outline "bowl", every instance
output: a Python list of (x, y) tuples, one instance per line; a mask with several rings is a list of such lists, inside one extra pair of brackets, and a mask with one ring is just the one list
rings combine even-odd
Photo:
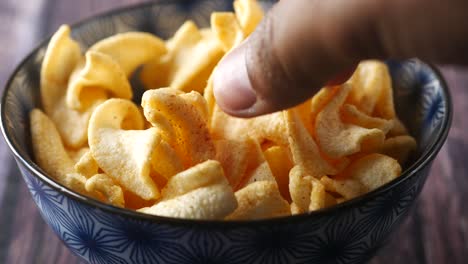
[[(34, 162), (32, 156), (28, 117), (29, 110), (40, 106), (39, 86), (40, 66), (48, 42), (48, 38), (27, 56), (15, 70), (5, 87), (1, 103), (1, 123), (3, 135), (12, 152), (26, 184), (44, 220), (70, 250), (90, 263), (319, 263), (362, 263), (372, 257), (404, 219), (424, 185), (434, 159), (446, 139), (451, 121), (452, 108), (449, 92), (440, 74), (434, 67), (415, 59), (403, 61), (387, 61), (393, 81), (396, 108), (400, 116), (418, 142), (418, 149), (411, 164), (405, 168), (402, 176), (369, 193), (333, 207), (301, 215), (254, 221), (208, 221), (177, 219), (148, 215), (107, 205), (79, 194), (55, 182)], [(232, 1), (200, 1), (166, 0), (124, 8), (88, 19), (71, 27), (73, 36), (85, 48), (101, 39), (120, 32), (135, 30), (151, 32), (165, 38), (169, 37), (187, 19), (193, 19), (198, 25), (208, 25), (211, 10), (230, 10)]]

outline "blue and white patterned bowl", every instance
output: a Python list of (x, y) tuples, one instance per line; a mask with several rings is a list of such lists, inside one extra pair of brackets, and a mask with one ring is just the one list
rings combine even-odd
[[(418, 141), (419, 148), (413, 162), (404, 171), (402, 176), (372, 192), (334, 207), (302, 215), (267, 220), (236, 222), (183, 220), (147, 215), (110, 206), (80, 195), (56, 183), (34, 163), (31, 153), (28, 114), (31, 109), (39, 106), (39, 72), (47, 41), (31, 53), (18, 67), (6, 85), (1, 103), (1, 119), (2, 131), (43, 218), (72, 252), (92, 263), (321, 263), (360, 263), (369, 259), (401, 222), (423, 187), (433, 160), (446, 139), (450, 125), (452, 112), (449, 92), (439, 73), (432, 67), (418, 60), (388, 62), (393, 80), (396, 105), (400, 116)], [(167, 38), (187, 19), (192, 19), (200, 25), (208, 25), (210, 11), (231, 9), (231, 1), (211, 0), (200, 1), (162, 0), (115, 11), (87, 20), (73, 27), (73, 35), (85, 48), (98, 40), (116, 33), (133, 30), (148, 31)]]

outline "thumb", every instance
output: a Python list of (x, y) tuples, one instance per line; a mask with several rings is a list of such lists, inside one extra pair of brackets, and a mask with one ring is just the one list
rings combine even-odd
[(460, 0), (395, 0), (391, 1), (379, 0), (283, 0), (276, 4), (268, 13), (255, 32), (239, 46), (228, 54), (219, 64), (214, 74), (214, 94), (220, 107), (229, 114), (242, 117), (251, 117), (292, 107), (308, 99), (324, 85), (338, 76), (349, 77), (350, 71), (360, 60), (373, 58), (377, 59), (418, 57), (432, 62), (453, 63), (468, 63), (468, 49), (462, 47), (468, 46), (468, 19), (464, 13), (468, 6), (468, 1)]

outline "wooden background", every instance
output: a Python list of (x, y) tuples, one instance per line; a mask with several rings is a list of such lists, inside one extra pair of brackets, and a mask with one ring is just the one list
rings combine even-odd
[[(388, 246), (382, 249), (370, 263), (375, 264), (411, 263), (432, 264), (457, 264), (468, 263), (468, 203), (468, 177), (467, 173), (468, 163), (468, 79), (468, 69), (443, 67), (443, 72), (453, 94), (455, 111), (453, 125), (447, 142), (435, 162), (432, 171), (421, 196), (408, 219), (393, 237)], [(80, 259), (70, 253), (42, 220), (35, 206), (4, 142), (0, 139), (0, 263), (16, 264), (37, 263), (83, 263)], [(34, 0), (29, 1), (7, 0), (0, 0), (0, 89), (3, 89), (9, 75), (22, 58), (43, 38), (53, 32), (63, 23), (71, 23), (94, 14), (117, 7), (142, 2), (138, 0)]]

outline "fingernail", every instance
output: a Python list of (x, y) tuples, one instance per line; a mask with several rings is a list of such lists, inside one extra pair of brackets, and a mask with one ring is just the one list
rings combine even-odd
[(217, 67), (213, 77), (213, 92), (219, 106), (224, 110), (228, 112), (236, 112), (248, 109), (255, 104), (257, 99), (255, 91), (253, 89), (249, 78), (245, 61), (245, 42), (239, 46), (224, 57)]

